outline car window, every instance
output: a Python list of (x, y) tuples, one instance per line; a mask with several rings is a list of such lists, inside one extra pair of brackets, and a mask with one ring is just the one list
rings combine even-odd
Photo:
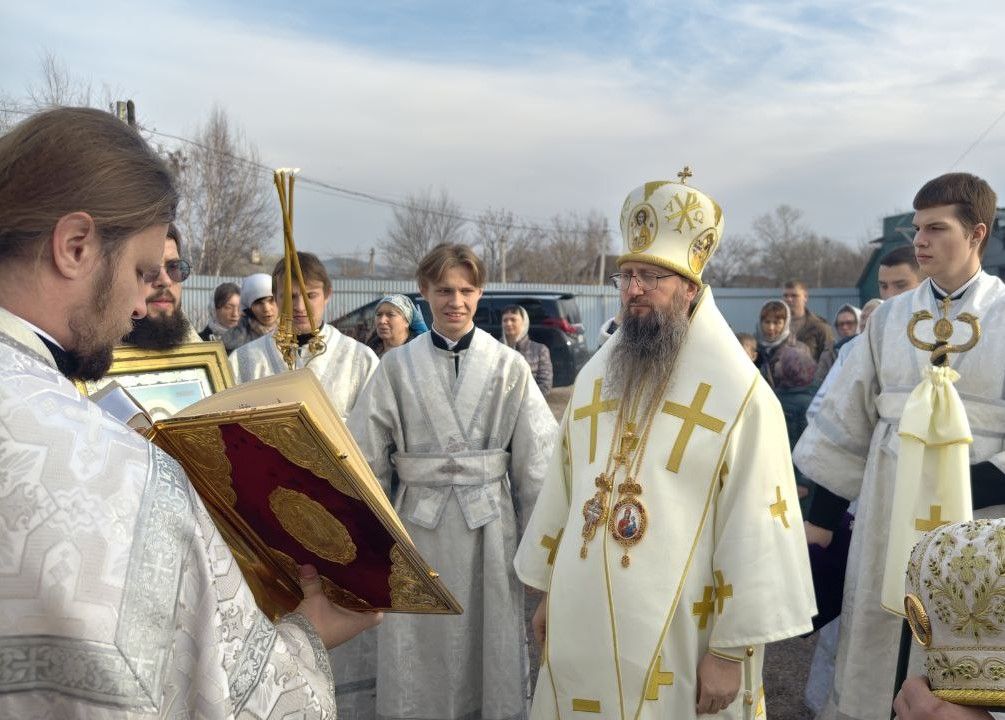
[(492, 301), (483, 296), (479, 301), (473, 320), (475, 325), (482, 326), (492, 324)]
[(562, 313), (567, 320), (574, 325), (582, 322), (579, 307), (575, 299), (570, 298), (568, 299), (560, 299), (558, 302)]

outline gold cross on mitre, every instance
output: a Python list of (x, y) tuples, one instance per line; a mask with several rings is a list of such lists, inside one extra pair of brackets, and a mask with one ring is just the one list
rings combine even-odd
[(686, 165), (681, 171), (676, 174), (679, 179), (681, 184), (686, 184), (688, 178), (692, 177), (693, 173), (690, 166)]
[(291, 370), (295, 369), (299, 345), (293, 322), (293, 276), (295, 275), (299, 290), (312, 331), (312, 337), (308, 344), (308, 350), (311, 354), (311, 359), (325, 352), (327, 346), (320, 336), (320, 323), (316, 322), (310, 304), (307, 300), (307, 292), (303, 275), (293, 238), (293, 198), (295, 177), (299, 170), (295, 168), (281, 168), (274, 171), (274, 180), (279, 196), (283, 222), (284, 244), (284, 276), (282, 303), (279, 322), (273, 338), (286, 364)]
[(931, 505), (930, 508), (929, 518), (915, 518), (915, 529), (922, 532), (929, 532), (949, 523), (949, 519), (945, 520), (941, 519), (942, 507), (939, 505)]
[(573, 417), (574, 421), (589, 418), (590, 422), (590, 435), (589, 462), (593, 463), (595, 459), (599, 416), (601, 413), (613, 411), (618, 407), (618, 399), (601, 400), (602, 378), (595, 379), (591, 403), (574, 410)]
[(673, 446), (666, 468), (672, 472), (678, 472), (687, 446), (695, 428), (699, 426), (717, 433), (721, 433), (725, 426), (725, 422), (703, 412), (703, 407), (711, 389), (711, 385), (701, 382), (690, 405), (686, 406), (668, 401), (664, 404), (662, 412), (678, 417), (684, 421)]

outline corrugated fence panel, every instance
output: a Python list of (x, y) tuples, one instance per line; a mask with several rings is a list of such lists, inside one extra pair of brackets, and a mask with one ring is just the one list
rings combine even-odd
[[(592, 350), (596, 347), (599, 330), (602, 324), (617, 312), (619, 305), (619, 294), (612, 286), (592, 285), (570, 285), (489, 283), (485, 289), (530, 292), (569, 293), (576, 296), (588, 345)], [(333, 295), (326, 308), (326, 320), (335, 319), (388, 293), (413, 292), (418, 288), (412, 280), (333, 279)], [(754, 332), (761, 307), (767, 300), (780, 299), (780, 290), (773, 288), (713, 288), (717, 304), (727, 320), (736, 331)], [(208, 319), (215, 289), (222, 282), (234, 282), (240, 285), (241, 278), (193, 275), (183, 285), (183, 308), (197, 330), (204, 327)], [(831, 323), (840, 306), (847, 303), (858, 304), (858, 289), (853, 288), (816, 288), (810, 290), (809, 308)]]

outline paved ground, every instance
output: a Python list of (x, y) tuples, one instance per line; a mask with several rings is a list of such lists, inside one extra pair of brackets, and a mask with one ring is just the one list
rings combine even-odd
[[(795, 638), (768, 646), (766, 653), (764, 680), (768, 714), (772, 720), (806, 720), (813, 717), (802, 700), (810, 663), (816, 640), (815, 636), (808, 638)], [(571, 387), (554, 388), (547, 398), (556, 418), (560, 420), (571, 393)], [(531, 661), (531, 684), (536, 680), (538, 664), (536, 644), (531, 640), (529, 650)], [(530, 636), (529, 621), (540, 596), (527, 597), (528, 638)]]

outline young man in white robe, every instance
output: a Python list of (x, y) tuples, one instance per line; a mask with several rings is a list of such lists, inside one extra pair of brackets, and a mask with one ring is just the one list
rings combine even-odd
[(626, 246), (612, 280), (621, 290), (622, 324), (579, 373), (560, 431), (562, 450), (556, 453), (515, 562), (522, 582), (546, 593), (533, 619), (543, 658), (531, 715), (534, 720), (587, 717), (687, 720), (698, 715), (732, 718), (763, 716), (764, 694), (761, 677), (765, 644), (809, 631), (815, 607), (783, 412), (775, 396), (736, 339), (700, 277), (721, 238), (722, 210), (709, 196), (683, 183), (691, 173), (685, 168), (679, 182), (651, 182), (631, 192), (624, 204), (620, 223)]
[(522, 588), (511, 566), (521, 530), (533, 506), (554, 440), (556, 423), (523, 357), (474, 325), (473, 320), (485, 277), (484, 263), (466, 246), (443, 244), (433, 249), (420, 263), (417, 274), (421, 293), (433, 311), (432, 331), (386, 353), (350, 417), (349, 427), (374, 471), (387, 490), (397, 481), (395, 507), (418, 549), (464, 608), (461, 616), (394, 615), (378, 635), (377, 715), (381, 718), (439, 720), (478, 718), (501, 720), (526, 717), (526, 663)]
[[(970, 312), (984, 329), (974, 349), (949, 355), (948, 363), (961, 377), (954, 383), (966, 409), (973, 438), (970, 448), (972, 494), (976, 516), (1001, 516), (1005, 499), (1004, 450), (1005, 424), (1005, 334), (996, 330), (1005, 324), (1005, 284), (981, 270), (981, 258), (996, 217), (996, 196), (986, 182), (968, 173), (951, 173), (927, 182), (914, 198), (915, 251), (921, 270), (930, 277), (916, 288), (886, 301), (873, 314), (828, 393), (817, 416), (810, 423), (792, 454), (799, 469), (820, 486), (806, 517), (808, 541), (827, 546), (850, 500), (859, 499), (846, 572), (834, 685), (827, 703), (818, 717), (846, 720), (886, 720), (890, 713), (902, 620), (880, 606), (899, 442), (897, 430), (905, 403), (930, 363), (930, 352), (913, 346), (908, 337), (908, 325), (915, 313), (925, 310), (938, 320), (946, 309), (953, 331), (949, 343), (960, 346), (970, 338), (972, 330), (960, 315)], [(921, 342), (935, 342), (933, 321), (918, 323), (914, 330)], [(922, 523), (939, 522), (935, 516), (919, 519)]]
[[(303, 298), (295, 275), (293, 276), (292, 305), (293, 328), (298, 337), (296, 369), (308, 367), (315, 373), (337, 412), (344, 420), (355, 405), (361, 391), (373, 373), (379, 361), (375, 353), (367, 346), (342, 334), (334, 327), (324, 323), (325, 308), (332, 294), (331, 281), (324, 266), (315, 254), (304, 252), (297, 252), (307, 295)], [(376, 634), (369, 632), (361, 635), (332, 652), (332, 661), (336, 668), (336, 693), (342, 717), (354, 720), (373, 720), (374, 710), (376, 664)], [(275, 341), (275, 330), (236, 349), (229, 357), (236, 381), (242, 383), (284, 372), (289, 369)], [(281, 259), (275, 266), (272, 276), (272, 294), (276, 299), (281, 316), (285, 302), (285, 263)], [(325, 351), (315, 356), (309, 347), (315, 328), (320, 328), (319, 336), (326, 346)], [(312, 323), (307, 311), (308, 304), (311, 309)]]
[[(326, 305), (332, 294), (331, 281), (325, 268), (316, 255), (305, 252), (298, 253), (307, 293), (306, 301), (302, 296), (294, 275), (292, 295), (294, 332), (298, 335), (299, 347), (295, 369), (308, 367), (315, 373), (340, 416), (345, 419), (354, 406), (362, 388), (368, 381), (379, 361), (375, 353), (365, 345), (340, 333), (336, 328), (323, 322)], [(276, 344), (273, 331), (238, 348), (229, 357), (236, 381), (242, 383), (280, 373), (289, 369)], [(281, 314), (285, 303), (284, 280), (284, 261), (280, 260), (273, 271), (273, 294), (277, 301)], [(326, 344), (326, 351), (315, 356), (308, 346), (315, 328), (320, 328), (319, 338)], [(305, 304), (311, 307), (314, 325), (309, 320)]]
[(294, 613), (273, 623), (259, 611), (238, 566), (179, 464), (80, 394), (72, 381), (100, 378), (110, 366), (112, 346), (147, 309), (144, 300), (161, 271), (165, 236), (178, 200), (166, 166), (133, 129), (99, 110), (59, 108), (28, 118), (0, 140), (0, 498), (0, 718), (276, 718), (285, 717), (336, 718), (331, 672), (326, 649), (373, 625), (378, 618), (339, 610), (325, 599), (315, 570), (307, 566), (300, 571), (305, 598)]

